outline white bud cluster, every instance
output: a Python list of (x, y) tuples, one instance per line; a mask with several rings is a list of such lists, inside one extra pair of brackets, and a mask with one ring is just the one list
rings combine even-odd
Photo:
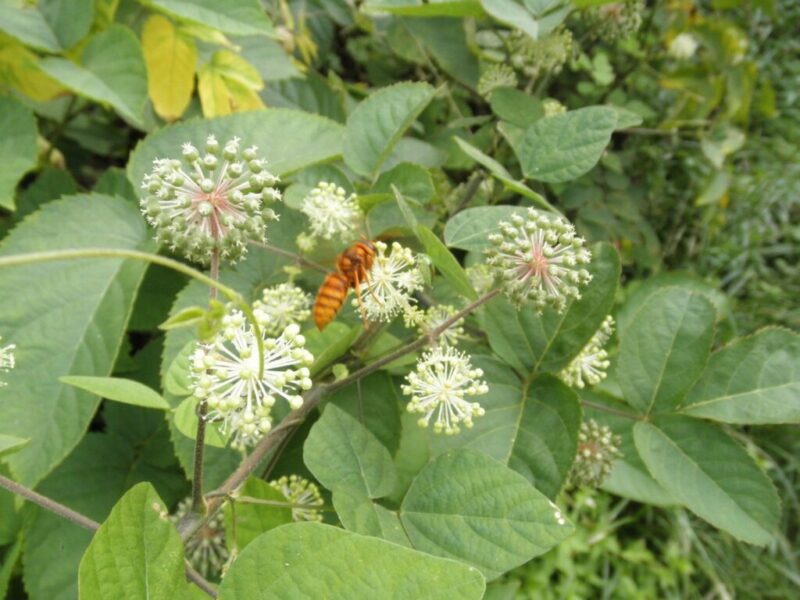
[(518, 82), (516, 74), (511, 66), (500, 63), (491, 65), (484, 71), (479, 80), (477, 90), (479, 94), (485, 98), (489, 98), (494, 90), (501, 87), (507, 87), (516, 88)]
[[(17, 347), (13, 344), (8, 344), (8, 345), (0, 347), (0, 372), (8, 372), (15, 367), (15, 362), (14, 351)], [(0, 387), (6, 386), (5, 382), (0, 381)], [(2, 337), (0, 335), (0, 341), (2, 341)]]
[(668, 52), (671, 56), (680, 60), (691, 58), (695, 53), (699, 45), (696, 39), (692, 34), (686, 33), (681, 33), (674, 38), (670, 43), (668, 48)]
[[(362, 282), (360, 293), (363, 306), (369, 320), (389, 322), (399, 314), (413, 311), (414, 299), (411, 294), (423, 287), (423, 278), (418, 266), (417, 260), (411, 250), (394, 241), (391, 247), (391, 253), (387, 255), (388, 245), (379, 241), (375, 243), (376, 254), (366, 282)], [(358, 300), (353, 298), (353, 306), (358, 307)]]
[[(185, 555), (190, 564), (206, 578), (219, 579), (229, 556), (226, 542), (223, 513), (220, 511), (204, 524), (199, 532), (188, 539), (185, 544)], [(190, 497), (180, 502), (174, 515), (169, 518), (176, 526), (190, 511), (192, 502)]]
[(310, 317), (310, 310), (312, 297), (300, 288), (290, 283), (281, 283), (281, 284), (264, 289), (262, 293), (262, 299), (254, 302), (253, 307), (266, 315), (266, 321), (263, 327), (266, 335), (271, 336), (279, 335), (287, 326), (293, 323), (302, 323)]
[(488, 385), (480, 379), (484, 375), (481, 369), (472, 367), (469, 356), (450, 347), (440, 346), (423, 355), (416, 365), (416, 370), (408, 374), (406, 378), (407, 384), (402, 386), (403, 393), (412, 397), (407, 407), (408, 412), (423, 414), (417, 423), (422, 427), (427, 427), (435, 414), (434, 432), (452, 435), (459, 433), (461, 424), (468, 428), (473, 427), (473, 417), (483, 416), (485, 412), (479, 403), (465, 400), (465, 396), (481, 395), (488, 392)]
[(322, 521), (320, 508), (323, 504), (323, 500), (316, 484), (296, 475), (282, 477), (268, 483), (275, 489), (283, 494), (292, 506), (292, 517), (294, 522), (305, 521)]
[(595, 385), (607, 377), (606, 371), (610, 364), (607, 351), (603, 347), (614, 332), (614, 320), (612, 316), (608, 315), (599, 328), (574, 360), (558, 374), (559, 378), (569, 386), (581, 389), (587, 386)]
[(499, 222), (499, 233), (488, 236), (492, 246), (488, 251), (488, 264), (496, 269), (507, 297), (520, 307), (529, 299), (539, 313), (548, 305), (563, 313), (570, 298), (580, 298), (579, 287), (591, 281), (591, 275), (583, 266), (591, 261), (591, 253), (584, 246), (585, 240), (575, 234), (574, 226), (560, 216), (548, 216), (529, 207), (526, 217), (516, 212), (509, 222)]
[(203, 154), (190, 143), (183, 144), (182, 159), (155, 159), (151, 173), (144, 177), (142, 188), (146, 193), (140, 200), (140, 206), (146, 219), (157, 231), (157, 240), (194, 261), (207, 263), (215, 249), (226, 260), (235, 262), (246, 255), (248, 241), (265, 241), (266, 223), (278, 218), (275, 212), (263, 206), (281, 199), (281, 194), (274, 186), (279, 179), (266, 169), (266, 160), (257, 157), (257, 147), (253, 146), (241, 151), (239, 138), (234, 137), (223, 146), (211, 135), (207, 138)]
[[(451, 305), (435, 305), (428, 308), (423, 314), (419, 320), (418, 330), (422, 336), (430, 336), (432, 332), (451, 318), (458, 312), (456, 308)], [(460, 319), (437, 336), (435, 344), (446, 346), (453, 346), (457, 345), (458, 341), (465, 338), (464, 323), (464, 319)]]
[(333, 183), (322, 181), (304, 198), (301, 210), (309, 219), (311, 237), (330, 240), (337, 236), (345, 242), (354, 239), (357, 227), (363, 219), (363, 214), (353, 193), (348, 195), (343, 188)]
[(597, 487), (601, 485), (610, 472), (614, 460), (622, 456), (620, 449), (621, 441), (620, 436), (614, 434), (609, 427), (599, 425), (593, 418), (582, 423), (578, 436), (578, 444), (576, 456), (570, 475), (570, 479), (573, 485)]
[(192, 391), (194, 396), (207, 403), (208, 411), (206, 418), (211, 421), (222, 421), (224, 433), (234, 434), (234, 447), (243, 448), (254, 444), (272, 428), (271, 410), (278, 398), (283, 398), (293, 410), (303, 405), (302, 391), (310, 389), (312, 385), (309, 368), (314, 358), (304, 347), (305, 339), (300, 333), (300, 327), (294, 323), (287, 326), (279, 337), (267, 337), (263, 329), (267, 324), (268, 316), (257, 308), (254, 313), (259, 326), (264, 349), (263, 363), (259, 361), (258, 343), (254, 330), (242, 313), (237, 311), (223, 317), (223, 328), (210, 345), (199, 344), (191, 358)]

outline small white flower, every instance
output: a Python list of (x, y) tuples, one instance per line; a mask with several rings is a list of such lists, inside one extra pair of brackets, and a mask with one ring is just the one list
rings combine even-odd
[(490, 235), (489, 239), (493, 246), (489, 251), (488, 263), (499, 271), (505, 293), (519, 307), (527, 300), (531, 300), (539, 313), (549, 304), (562, 313), (569, 298), (580, 298), (579, 286), (586, 284), (592, 279), (590, 273), (580, 266), (590, 263), (591, 254), (584, 246), (584, 240), (576, 235), (574, 228), (569, 222), (558, 216), (548, 216), (529, 207), (526, 218), (517, 213), (512, 215), (511, 222), (499, 222), (500, 233)]
[[(14, 344), (9, 344), (0, 348), (0, 372), (7, 372), (15, 367), (15, 358), (13, 353), (16, 347)], [(0, 387), (7, 385), (5, 382), (0, 381)], [(2, 341), (2, 336), (0, 336), (0, 341)]]
[(242, 258), (246, 252), (248, 241), (265, 241), (265, 222), (277, 219), (277, 214), (262, 205), (281, 199), (281, 194), (274, 186), (279, 180), (266, 169), (266, 161), (257, 157), (256, 146), (240, 151), (238, 138), (232, 138), (222, 149), (212, 134), (207, 138), (204, 155), (190, 143), (183, 144), (183, 159), (157, 159), (153, 161), (153, 169), (143, 180), (142, 187), (146, 192), (139, 203), (147, 221), (157, 230), (157, 240), (193, 260), (204, 263), (208, 261), (214, 248), (219, 250), (222, 257), (233, 262)]
[[(190, 564), (195, 568), (206, 578), (218, 579), (229, 556), (226, 542), (223, 513), (220, 511), (205, 524), (198, 533), (187, 540), (185, 546), (185, 555)], [(176, 525), (190, 512), (191, 504), (191, 497), (180, 502), (174, 515), (169, 518)]]
[(488, 392), (488, 385), (479, 379), (484, 374), (481, 369), (473, 368), (467, 355), (449, 347), (437, 347), (422, 356), (418, 362), (415, 370), (406, 376), (407, 384), (402, 386), (403, 393), (412, 397), (407, 407), (408, 412), (423, 414), (417, 423), (422, 427), (427, 427), (435, 413), (434, 433), (456, 434), (460, 431), (459, 424), (463, 423), (466, 428), (473, 427), (473, 417), (483, 416), (485, 412), (479, 403), (465, 400), (465, 396), (481, 395)]
[(573, 485), (597, 487), (601, 485), (610, 472), (615, 459), (622, 457), (621, 447), (621, 437), (614, 434), (608, 426), (601, 426), (593, 419), (582, 422), (578, 436), (578, 443), (576, 455), (570, 474), (570, 480)]
[(598, 330), (571, 363), (558, 374), (559, 378), (571, 387), (583, 388), (587, 385), (595, 385), (606, 378), (606, 370), (609, 366), (608, 353), (603, 347), (613, 333), (614, 325), (614, 318), (609, 315), (605, 319)]
[(223, 317), (223, 328), (211, 345), (199, 345), (191, 358), (194, 396), (207, 402), (209, 420), (222, 420), (224, 432), (234, 434), (234, 446), (241, 448), (255, 443), (272, 427), (271, 410), (278, 398), (283, 398), (293, 410), (299, 408), (303, 402), (301, 391), (310, 389), (312, 384), (308, 367), (313, 361), (313, 356), (304, 347), (305, 340), (297, 324), (289, 324), (278, 338), (266, 337), (263, 328), (267, 323), (267, 316), (257, 308), (254, 313), (260, 326), (264, 347), (263, 374), (259, 376), (260, 366), (257, 340), (252, 328), (240, 311)]
[(681, 33), (672, 40), (669, 46), (668, 51), (670, 55), (678, 59), (687, 59), (692, 57), (695, 53), (699, 45), (694, 36), (688, 33)]
[[(360, 294), (367, 317), (371, 320), (388, 322), (401, 313), (411, 310), (415, 301), (411, 294), (423, 287), (423, 280), (412, 251), (396, 242), (392, 244), (391, 253), (387, 256), (386, 252), (388, 247), (385, 243), (379, 241), (375, 243), (376, 254), (366, 282), (361, 284)], [(358, 300), (353, 298), (353, 306), (358, 307)]]
[(484, 263), (479, 263), (466, 268), (466, 272), (467, 276), (472, 286), (478, 295), (482, 295), (493, 289), (495, 282), (495, 276), (490, 266)]
[[(420, 318), (418, 328), (421, 335), (429, 335), (437, 328), (452, 317), (458, 312), (455, 307), (448, 305), (436, 305), (427, 309)], [(438, 345), (451, 346), (456, 346), (459, 340), (464, 339), (465, 335), (463, 326), (464, 320), (460, 319), (452, 325), (438, 336), (436, 342)]]
[(279, 335), (290, 323), (301, 323), (309, 318), (312, 298), (300, 288), (290, 283), (283, 283), (263, 290), (261, 301), (256, 301), (253, 306), (265, 314), (267, 318), (263, 327), (266, 335), (270, 336)]
[(284, 495), (289, 503), (293, 505), (292, 514), (293, 521), (322, 521), (322, 516), (319, 509), (324, 503), (317, 485), (293, 474), (289, 477), (283, 476), (277, 480), (271, 481), (270, 485)]
[(337, 235), (347, 242), (355, 237), (354, 233), (363, 216), (354, 194), (347, 195), (345, 190), (335, 184), (322, 181), (314, 188), (304, 200), (301, 210), (310, 220), (311, 236), (328, 240)]

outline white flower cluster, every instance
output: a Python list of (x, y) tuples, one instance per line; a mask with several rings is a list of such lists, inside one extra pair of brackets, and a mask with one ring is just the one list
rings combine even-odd
[[(16, 347), (13, 343), (0, 347), (0, 372), (7, 372), (14, 368), (15, 362), (14, 351)], [(5, 382), (0, 381), (0, 387), (6, 386)], [(0, 341), (2, 341), (2, 337), (0, 335)]]
[(680, 59), (690, 59), (695, 53), (699, 45), (695, 37), (688, 33), (681, 33), (674, 38), (669, 45), (668, 49), (668, 53), (675, 58)]
[(598, 330), (571, 363), (558, 374), (559, 378), (569, 386), (581, 389), (588, 385), (595, 385), (606, 378), (606, 371), (609, 366), (608, 354), (604, 346), (613, 333), (614, 327), (614, 318), (608, 314)]
[[(418, 319), (418, 330), (421, 335), (429, 336), (436, 329), (458, 313), (457, 309), (451, 305), (435, 305), (428, 308)], [(459, 320), (437, 336), (436, 344), (446, 346), (456, 346), (459, 340), (464, 339), (465, 335), (463, 318)]]
[[(206, 578), (217, 579), (221, 576), (223, 569), (229, 557), (225, 534), (223, 513), (220, 511), (207, 522), (196, 535), (191, 536), (185, 543), (185, 555), (190, 564)], [(169, 518), (176, 526), (190, 511), (192, 502), (190, 497), (180, 502), (174, 515)]]
[[(389, 322), (398, 314), (411, 312), (415, 301), (411, 294), (423, 287), (423, 278), (412, 251), (396, 242), (391, 245), (391, 253), (387, 255), (388, 245), (379, 241), (375, 243), (376, 254), (366, 282), (362, 283), (360, 293), (365, 312), (369, 320)], [(353, 298), (353, 306), (358, 307), (358, 300)]]
[(574, 226), (560, 216), (548, 216), (529, 207), (526, 218), (515, 212), (510, 222), (499, 223), (500, 232), (489, 236), (492, 246), (489, 251), (488, 263), (498, 270), (505, 293), (518, 307), (529, 299), (540, 313), (548, 304), (561, 313), (565, 309), (569, 298), (580, 298), (579, 287), (591, 281), (591, 274), (581, 266), (590, 263), (591, 253), (584, 246), (584, 240), (575, 234)]
[(408, 374), (406, 378), (407, 384), (402, 387), (403, 393), (412, 397), (407, 407), (408, 412), (423, 414), (417, 423), (422, 427), (427, 427), (435, 414), (433, 432), (451, 435), (459, 433), (461, 424), (468, 428), (473, 427), (473, 417), (483, 416), (485, 412), (479, 403), (465, 400), (465, 396), (477, 396), (488, 392), (488, 385), (479, 379), (484, 374), (481, 369), (472, 367), (468, 356), (450, 347), (440, 346), (424, 354), (416, 366), (416, 370)]
[(299, 476), (293, 475), (282, 477), (268, 484), (283, 494), (292, 506), (292, 515), (293, 521), (322, 521), (322, 516), (319, 509), (324, 503), (317, 485)]
[(345, 190), (333, 183), (322, 181), (309, 193), (303, 201), (301, 211), (309, 218), (310, 224), (311, 237), (329, 240), (337, 236), (346, 242), (355, 238), (354, 233), (358, 225), (363, 220), (363, 215), (354, 194), (347, 195)]
[(293, 323), (301, 323), (309, 318), (312, 298), (300, 288), (290, 283), (284, 283), (263, 289), (262, 299), (254, 302), (253, 307), (266, 315), (266, 321), (263, 326), (265, 334), (269, 336), (279, 335), (287, 326)]
[(301, 392), (312, 387), (309, 368), (314, 358), (304, 347), (305, 340), (297, 324), (289, 324), (277, 338), (267, 337), (263, 330), (268, 318), (263, 311), (255, 309), (254, 314), (261, 329), (264, 351), (263, 362), (259, 361), (258, 342), (253, 329), (240, 311), (223, 317), (223, 328), (210, 345), (199, 344), (191, 358), (193, 389), (194, 396), (206, 402), (209, 410), (206, 417), (209, 421), (223, 421), (223, 431), (234, 435), (233, 446), (242, 449), (255, 443), (272, 428), (271, 410), (278, 397), (282, 398), (295, 410), (303, 404)]
[(214, 135), (207, 138), (203, 154), (189, 142), (183, 145), (183, 159), (155, 159), (152, 172), (144, 177), (142, 188), (148, 193), (139, 200), (145, 219), (157, 230), (157, 240), (192, 260), (207, 264), (213, 251), (218, 250), (224, 259), (234, 262), (245, 256), (248, 241), (265, 241), (266, 222), (277, 219), (277, 214), (262, 205), (281, 199), (281, 194), (274, 186), (279, 180), (266, 169), (266, 161), (257, 157), (257, 146), (240, 151), (240, 139), (235, 137), (221, 147)]
[(570, 475), (570, 479), (573, 485), (597, 487), (601, 485), (611, 470), (614, 459), (623, 456), (620, 450), (621, 440), (620, 436), (614, 434), (608, 426), (601, 426), (593, 418), (582, 423), (578, 436), (578, 444), (576, 456)]

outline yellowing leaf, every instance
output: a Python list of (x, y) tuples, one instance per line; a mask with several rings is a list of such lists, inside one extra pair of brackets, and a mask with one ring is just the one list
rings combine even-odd
[(65, 92), (65, 89), (38, 68), (38, 57), (32, 52), (20, 44), (10, 41), (0, 49), (0, 84), (4, 84), (15, 89), (31, 99), (40, 102), (46, 102)]
[(201, 68), (198, 77), (198, 89), (204, 116), (210, 117), (263, 108), (264, 104), (256, 92), (264, 86), (259, 74), (252, 65), (234, 53), (222, 49), (214, 54), (211, 61)]
[(205, 117), (211, 117), (225, 115), (229, 114), (233, 112), (231, 101), (230, 93), (222, 76), (209, 64), (202, 66), (198, 74), (198, 90), (203, 113)]
[(142, 32), (142, 47), (148, 73), (148, 92), (157, 114), (168, 121), (175, 120), (181, 116), (190, 102), (193, 89), (197, 52), (192, 40), (181, 35), (168, 19), (160, 15), (153, 15), (145, 22)]
[(251, 89), (234, 80), (223, 77), (228, 88), (231, 99), (231, 103), (233, 112), (242, 112), (250, 110), (257, 110), (265, 107), (260, 97)]
[(240, 56), (228, 50), (221, 50), (214, 53), (211, 63), (214, 69), (227, 79), (235, 81), (252, 90), (259, 90), (263, 88), (263, 82), (256, 68)]

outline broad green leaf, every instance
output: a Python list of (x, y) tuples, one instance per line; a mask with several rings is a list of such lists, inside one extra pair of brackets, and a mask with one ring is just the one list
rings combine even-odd
[(190, 357), (198, 345), (196, 340), (190, 340), (184, 346), (175, 356), (165, 372), (163, 379), (163, 386), (165, 391), (171, 395), (177, 397), (183, 397), (191, 394), (192, 383), (190, 377), (190, 367), (191, 369)]
[(445, 598), (456, 600), (480, 600), (486, 584), (478, 571), (459, 562), (437, 558), (375, 538), (363, 536), (330, 526), (316, 523), (297, 523), (283, 526), (265, 533), (249, 545), (234, 562), (223, 580), (220, 590), (219, 600), (275, 600), (301, 598), (346, 598), (350, 600), (372, 600), (378, 598), (412, 598), (422, 600)]
[(169, 20), (160, 15), (151, 15), (142, 27), (142, 49), (148, 72), (148, 90), (155, 112), (167, 121), (173, 121), (180, 117), (188, 106), (192, 96), (197, 57), (196, 47), (191, 39), (181, 34)]
[(18, 6), (13, 2), (5, 1), (0, 3), (0, 30), (33, 48), (47, 52), (58, 53), (62, 48), (56, 35), (37, 6), (30, 5)]
[(620, 260), (617, 251), (607, 243), (600, 243), (592, 248), (593, 259), (586, 269), (592, 274), (591, 282), (581, 289), (581, 298), (570, 302), (564, 312), (560, 313), (547, 307), (540, 316), (529, 305), (519, 311), (501, 296), (487, 304), (484, 314), (485, 326), (493, 351), (523, 375), (531, 371), (557, 372), (568, 366), (600, 327), (613, 305), (620, 275)]
[(501, 221), (508, 221), (515, 214), (525, 214), (526, 209), (518, 206), (498, 205), (469, 208), (461, 211), (449, 219), (444, 229), (444, 239), (447, 246), (471, 251), (480, 252), (492, 247), (487, 236), (498, 231), (498, 226)]
[(178, 19), (201, 25), (227, 34), (238, 35), (272, 35), (274, 31), (271, 24), (258, 0), (228, 0), (222, 4), (216, 0), (143, 0), (152, 7)]
[(41, 63), (42, 70), (49, 76), (75, 93), (95, 101), (111, 105), (119, 114), (134, 126), (143, 128), (143, 111), (147, 96), (147, 72), (140, 45), (136, 37), (130, 29), (120, 25), (114, 25), (92, 37), (83, 49), (80, 66), (64, 58), (53, 57), (44, 59)]
[(401, 163), (390, 170), (382, 172), (372, 189), (373, 194), (385, 194), (387, 199), (392, 197), (394, 187), (404, 196), (425, 205), (433, 196), (435, 191), (431, 176), (428, 170), (418, 165), (410, 163)]
[(560, 514), (557, 508), (521, 475), (483, 454), (467, 450), (456, 450), (439, 456), (427, 465), (414, 480), (402, 503), (400, 516), (408, 536), (415, 548), (432, 554), (462, 561), (477, 567), (489, 580), (547, 551), (571, 534), (573, 527)]
[(326, 326), (322, 332), (315, 327), (304, 331), (306, 342), (305, 347), (314, 355), (314, 362), (310, 369), (312, 377), (316, 375), (346, 353), (351, 345), (363, 330), (361, 326), (350, 326), (334, 321)]
[(613, 131), (617, 125), (617, 113), (613, 108), (602, 106), (594, 106), (571, 111), (539, 120), (527, 129), (515, 150), (525, 175), (532, 179), (553, 183), (568, 181), (574, 179), (587, 172), (596, 164), (610, 140)]
[(89, 33), (94, 17), (94, 0), (40, 0), (38, 3), (39, 9), (58, 40), (60, 46), (65, 49), (70, 49)]
[(456, 81), (474, 90), (477, 86), (480, 75), (478, 59), (470, 47), (472, 43), (468, 37), (464, 19), (454, 19), (443, 17), (415, 18), (398, 18), (403, 28), (412, 36), (410, 43), (429, 53), (435, 63), (446, 73)]
[[(523, 183), (515, 180), (504, 166), (465, 141), (458, 137), (454, 136), (453, 138), (459, 147), (471, 158), (489, 170), (490, 174), (504, 185), (505, 189), (515, 192), (531, 200), (540, 207), (549, 210), (555, 210), (544, 197), (532, 190)], [(488, 241), (482, 241), (481, 249), (489, 246)], [(502, 208), (501, 207), (477, 207), (469, 210), (475, 210), (483, 208)], [(461, 211), (452, 218), (454, 219), (460, 215), (468, 211)], [(460, 220), (467, 219), (463, 215)], [(450, 245), (456, 245), (448, 243)]]
[(626, 326), (619, 329), (620, 349), (618, 363), (618, 376), (625, 400), (641, 413), (646, 414), (670, 411), (676, 406), (702, 373), (708, 357), (713, 336), (715, 313), (714, 307), (704, 296), (679, 288), (666, 288), (651, 295)]
[(37, 125), (32, 111), (13, 97), (0, 97), (0, 130), (2, 134), (0, 138), (0, 207), (9, 210), (14, 210), (15, 206), (14, 198), (17, 184), (24, 175), (36, 165), (37, 155)]
[[(196, 436), (199, 418), (197, 413), (198, 399), (192, 396), (189, 396), (181, 401), (172, 414), (172, 423), (176, 430), (194, 443)], [(205, 445), (218, 448), (225, 448), (227, 444), (227, 437), (220, 432), (218, 424), (212, 423), (205, 428)]]
[(391, 14), (400, 16), (419, 17), (480, 17), (485, 14), (478, 0), (437, 0), (427, 3), (420, 3), (416, 0), (370, 0), (360, 9), (368, 14)]
[(58, 379), (63, 383), (89, 392), (102, 398), (132, 405), (163, 410), (169, 410), (170, 406), (161, 395), (145, 385), (133, 380), (113, 377), (62, 376)]
[(490, 104), (493, 112), (499, 119), (520, 127), (526, 128), (542, 118), (544, 114), (541, 101), (533, 96), (511, 87), (501, 87), (493, 90), (490, 99)]
[[(140, 426), (126, 413), (123, 419), (124, 429), (116, 428), (109, 413), (103, 411), (108, 428), (125, 432), (129, 437), (124, 438), (115, 433), (88, 433), (72, 453), (36, 488), (39, 492), (99, 522), (105, 519), (116, 502), (131, 485), (142, 480), (154, 481), (163, 497), (174, 503), (178, 496), (187, 493), (176, 465), (165, 452), (169, 453), (169, 439), (160, 414), (147, 411), (137, 411), (161, 419), (161, 428), (157, 430)], [(78, 597), (78, 569), (81, 558), (92, 538), (92, 533), (73, 523), (45, 510), (36, 509), (25, 537), (24, 568), (23, 573), (26, 589), (31, 600), (73, 600)], [(137, 409), (118, 404), (112, 406), (129, 412)], [(178, 483), (177, 495), (170, 489)]]
[(522, 31), (535, 41), (539, 36), (539, 26), (536, 20), (528, 10), (514, 0), (479, 0), (485, 11), (495, 19), (506, 25), (513, 27)]
[(8, 586), (17, 564), (21, 556), (23, 541), (22, 537), (18, 537), (9, 548), (6, 549), (2, 558), (2, 563), (0, 563), (0, 597), (7, 598)]
[(124, 595), (131, 598), (140, 598), (172, 600), (184, 596), (188, 585), (185, 580), (183, 546), (175, 526), (163, 516), (168, 512), (150, 483), (142, 483), (135, 486), (125, 494), (115, 506), (108, 518), (95, 533), (79, 567), (79, 593), (81, 600), (105, 599)]
[(416, 229), (417, 236), (423, 244), (425, 251), (435, 266), (460, 294), (471, 300), (477, 299), (477, 294), (469, 281), (464, 270), (453, 255), (448, 249), (431, 230), (423, 225), (418, 225)]
[(0, 434), (0, 456), (11, 453), (19, 449), (28, 444), (30, 440), (10, 435)]
[(380, 538), (410, 548), (411, 544), (404, 532), (402, 524), (397, 513), (375, 503), (370, 499), (358, 492), (340, 489), (333, 492), (332, 501), (338, 517), (345, 528), (355, 533)]
[[(98, 399), (57, 381), (60, 376), (75, 373), (108, 376), (117, 356), (137, 290), (147, 263), (112, 258), (47, 262), (0, 270), (0, 331), (17, 345), (17, 367), (3, 377), (9, 384), (3, 391), (3, 400), (0, 404), (0, 432), (31, 439), (31, 444), (6, 459), (15, 478), (26, 485), (34, 485), (67, 455), (82, 437), (97, 407)], [(103, 247), (150, 250), (154, 245), (138, 210), (125, 200), (95, 194), (68, 197), (48, 204), (24, 221), (4, 239), (0, 247), (0, 256), (72, 248)]]
[[(236, 136), (242, 139), (242, 148), (254, 144), (259, 147), (259, 155), (267, 159), (269, 170), (276, 175), (285, 175), (310, 165), (331, 160), (341, 154), (341, 142), (342, 126), (327, 119), (299, 111), (283, 109), (269, 109), (265, 111), (237, 114), (204, 121), (178, 123), (161, 129), (141, 142), (134, 151), (128, 165), (128, 176), (135, 189), (139, 189), (144, 175), (151, 171), (153, 159), (165, 157), (179, 157), (182, 143), (191, 142), (201, 148), (209, 134), (214, 134), (222, 142)], [(280, 145), (274, 140), (281, 140)]]
[(737, 340), (713, 353), (705, 370), (684, 401), (681, 412), (691, 415), (729, 423), (752, 424), (800, 423), (800, 335), (784, 329), (771, 328), (762, 330), (751, 336)]
[(344, 136), (344, 160), (350, 169), (363, 176), (374, 177), (390, 154), (398, 141), (432, 99), (435, 92), (434, 88), (425, 83), (398, 83), (375, 92), (359, 104), (348, 118)]
[(313, 426), (304, 445), (304, 460), (306, 465), (324, 486), (334, 491), (340, 489), (365, 495), (370, 498), (379, 498), (389, 495), (395, 487), (397, 478), (391, 457), (385, 447), (357, 420), (335, 405), (329, 404), (318, 421)]
[(252, 498), (277, 503), (288, 503), (288, 499), (283, 494), (261, 479), (250, 477), (237, 492), (237, 497), (245, 497), (242, 501), (229, 502), (225, 505), (224, 516), (226, 535), (229, 545), (235, 538), (237, 550), (242, 550), (264, 532), (282, 525), (292, 522), (292, 509), (287, 506), (280, 506), (248, 502), (246, 498)]
[(208, 312), (205, 308), (197, 306), (193, 306), (183, 309), (160, 324), (158, 328), (164, 331), (178, 328), (196, 326), (200, 324), (207, 316)]
[(634, 435), (636, 446), (648, 469), (658, 482), (689, 509), (713, 525), (730, 533), (739, 539), (753, 544), (764, 545), (771, 541), (777, 528), (780, 512), (778, 496), (769, 479), (741, 446), (734, 441), (715, 425), (684, 416), (665, 416), (656, 418), (652, 423), (640, 422), (634, 426)]

